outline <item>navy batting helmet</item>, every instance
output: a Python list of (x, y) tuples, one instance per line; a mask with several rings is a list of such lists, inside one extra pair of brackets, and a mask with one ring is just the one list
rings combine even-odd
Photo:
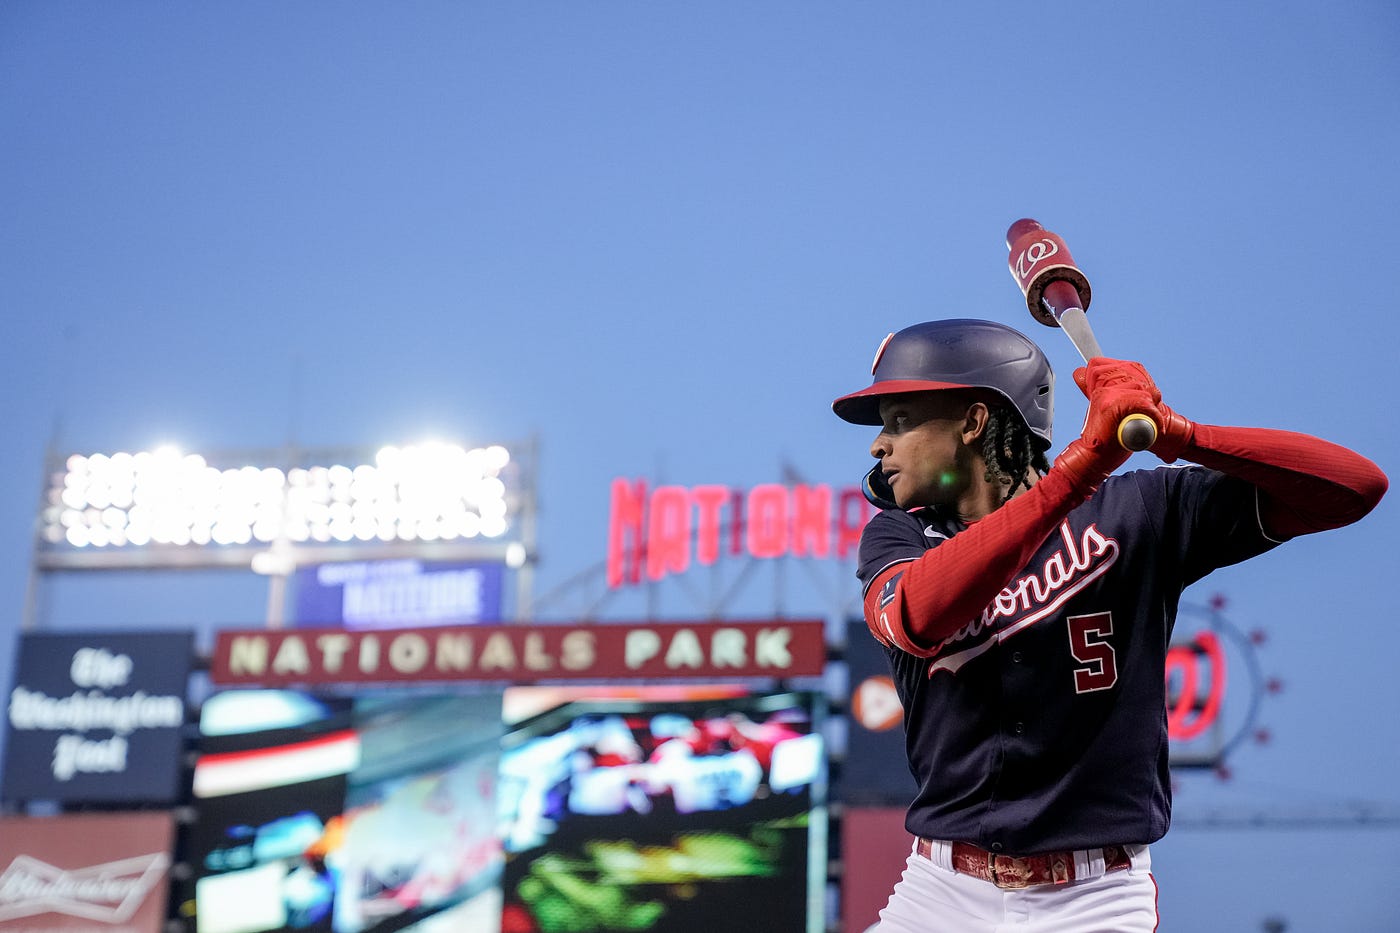
[(872, 367), (873, 385), (835, 400), (832, 404), (833, 411), (844, 420), (855, 424), (880, 425), (879, 403), (882, 396), (932, 390), (973, 388), (989, 390), (1002, 396), (1017, 411), (1043, 450), (1050, 447), (1053, 416), (1053, 371), (1043, 352), (1027, 337), (1010, 327), (989, 321), (967, 319), (951, 319), (916, 324), (886, 337), (877, 351)]

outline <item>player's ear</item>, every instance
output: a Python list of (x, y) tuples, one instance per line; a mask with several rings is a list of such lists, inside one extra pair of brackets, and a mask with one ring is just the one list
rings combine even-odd
[(990, 417), (990, 411), (987, 405), (977, 400), (969, 405), (964, 415), (961, 431), (961, 438), (964, 444), (971, 446), (980, 444), (982, 436), (986, 432)]

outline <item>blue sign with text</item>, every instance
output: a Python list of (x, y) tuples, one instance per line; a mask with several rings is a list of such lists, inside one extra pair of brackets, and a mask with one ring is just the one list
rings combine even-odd
[(302, 569), (297, 572), (295, 622), (299, 626), (342, 625), (348, 628), (412, 627), (501, 621), (504, 566), (490, 563), (430, 563), (413, 560), (390, 560), (386, 561), (332, 563)]
[(21, 636), (7, 711), (7, 740), (2, 793), (6, 801), (50, 800), (62, 802), (174, 802), (180, 792), (182, 733), (194, 646), (193, 632), (103, 633), (32, 633)]

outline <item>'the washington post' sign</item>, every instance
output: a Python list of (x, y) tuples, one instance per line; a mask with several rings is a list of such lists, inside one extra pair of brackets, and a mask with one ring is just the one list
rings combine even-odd
[(7, 741), (2, 790), (5, 800), (53, 800), (65, 802), (170, 802), (179, 795), (181, 736), (193, 647), (193, 632), (152, 633), (29, 633), (21, 637), (6, 714)]

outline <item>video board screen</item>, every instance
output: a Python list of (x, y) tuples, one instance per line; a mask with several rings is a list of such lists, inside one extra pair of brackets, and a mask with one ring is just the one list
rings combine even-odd
[(748, 928), (801, 933), (822, 929), (826, 852), (825, 755), (820, 727), (821, 697), (805, 693), (715, 695), (672, 687), (600, 696), (581, 687), (571, 696), (554, 687), (548, 707), (517, 720), (510, 718), (524, 691), (550, 688), (515, 687), (506, 692), (507, 725), (500, 766), (501, 833), (505, 850), (503, 930), (512, 933), (561, 933), (580, 930), (685, 933)]
[(403, 929), (432, 930), (426, 921), (452, 916), (451, 927), (492, 933), (499, 928), (502, 855), (496, 832), (495, 789), (501, 727), (499, 694), (378, 694), (355, 698), (321, 697), (288, 691), (231, 691), (209, 698), (201, 716), (201, 754), (193, 777), (198, 816), (185, 844), (196, 876), (181, 909), (200, 933), (255, 933), (284, 930), (332, 933), (385, 933)]
[(809, 933), (824, 929), (826, 862), (826, 755), (821, 730), (825, 699), (805, 692), (756, 694), (743, 685), (510, 687), (499, 693), (392, 692), (340, 697), (275, 690), (234, 690), (212, 696), (201, 711), (201, 754), (193, 774), (197, 816), (183, 843), (195, 875), (182, 893), (181, 914), (194, 919), (196, 933), (391, 933), (576, 933), (580, 930), (685, 933), (733, 928), (735, 917), (761, 917), (765, 931)]

